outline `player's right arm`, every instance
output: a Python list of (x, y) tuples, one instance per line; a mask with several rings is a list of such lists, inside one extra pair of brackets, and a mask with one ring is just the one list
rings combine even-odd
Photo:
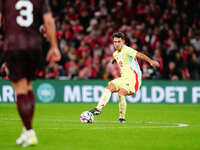
[(113, 65), (116, 61), (117, 63), (116, 58), (116, 53), (114, 51), (113, 56), (113, 60), (112, 58), (111, 62)]
[(112, 59), (111, 63), (114, 64), (116, 61), (116, 59)]

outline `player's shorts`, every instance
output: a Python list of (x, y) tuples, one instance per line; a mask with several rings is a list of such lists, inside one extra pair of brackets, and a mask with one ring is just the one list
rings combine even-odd
[(10, 80), (14, 82), (18, 81), (23, 78), (27, 78), (28, 81), (31, 81), (35, 79), (41, 60), (42, 53), (41, 49), (31, 49), (27, 50), (9, 50), (5, 51), (4, 55), (4, 59), (9, 72), (8, 75)]
[(134, 74), (130, 76), (123, 77), (117, 78), (109, 82), (108, 84), (113, 83), (115, 86), (117, 91), (122, 88), (128, 91), (128, 94), (131, 95), (137, 92), (139, 88), (141, 85), (141, 81), (138, 77), (137, 73), (135, 71)]

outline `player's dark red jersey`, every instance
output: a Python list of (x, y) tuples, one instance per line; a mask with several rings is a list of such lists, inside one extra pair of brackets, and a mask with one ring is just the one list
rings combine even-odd
[(21, 49), (25, 50), (30, 48), (33, 49), (37, 49), (41, 47), (41, 43), (42, 41), (41, 36), (39, 32), (39, 28), (42, 22), (42, 16), (46, 13), (51, 12), (48, 0), (0, 0), (0, 10), (3, 16), (3, 28), (5, 32), (5, 36), (4, 49), (7, 50), (17, 50)]

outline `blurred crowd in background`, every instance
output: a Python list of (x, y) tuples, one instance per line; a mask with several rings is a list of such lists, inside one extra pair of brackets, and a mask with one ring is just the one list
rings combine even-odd
[[(131, 47), (160, 62), (160, 68), (153, 68), (146, 62), (138, 60), (143, 74), (143, 79), (147, 79), (186, 80), (200, 80), (200, 1), (198, 0), (50, 0), (57, 30), (57, 38), (59, 43), (59, 47), (62, 55), (62, 59), (59, 63), (52, 62), (48, 63), (44, 60), (41, 65), (41, 70), (37, 76), (41, 78), (54, 79), (100, 79), (109, 80), (120, 76), (120, 72), (117, 64), (112, 64), (111, 61), (114, 50), (112, 43), (112, 34), (117, 31), (123, 32), (126, 36), (126, 44)], [(49, 45), (46, 41), (45, 29), (41, 27), (41, 33), (44, 38), (44, 57)], [(2, 36), (0, 36), (0, 47), (3, 42)]]

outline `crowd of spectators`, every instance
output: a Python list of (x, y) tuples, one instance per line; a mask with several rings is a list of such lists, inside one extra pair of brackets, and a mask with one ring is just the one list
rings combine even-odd
[[(112, 43), (112, 36), (113, 32), (120, 31), (126, 34), (126, 44), (156, 60), (160, 62), (160, 68), (154, 69), (146, 62), (138, 60), (143, 74), (143, 79), (156, 79), (179, 80), (200, 80), (200, 1), (198, 0), (116, 0), (51, 0), (51, 4), (57, 28), (57, 38), (59, 42), (59, 47), (62, 55), (62, 59), (59, 63), (51, 62), (47, 64), (43, 62), (44, 69), (40, 71), (39, 75), (41, 78), (56, 79), (103, 79), (107, 80), (120, 76), (120, 72), (117, 64), (110, 64), (114, 50)], [(45, 29), (41, 28), (41, 32), (45, 38)], [(48, 45), (44, 43), (44, 49), (48, 49)]]

